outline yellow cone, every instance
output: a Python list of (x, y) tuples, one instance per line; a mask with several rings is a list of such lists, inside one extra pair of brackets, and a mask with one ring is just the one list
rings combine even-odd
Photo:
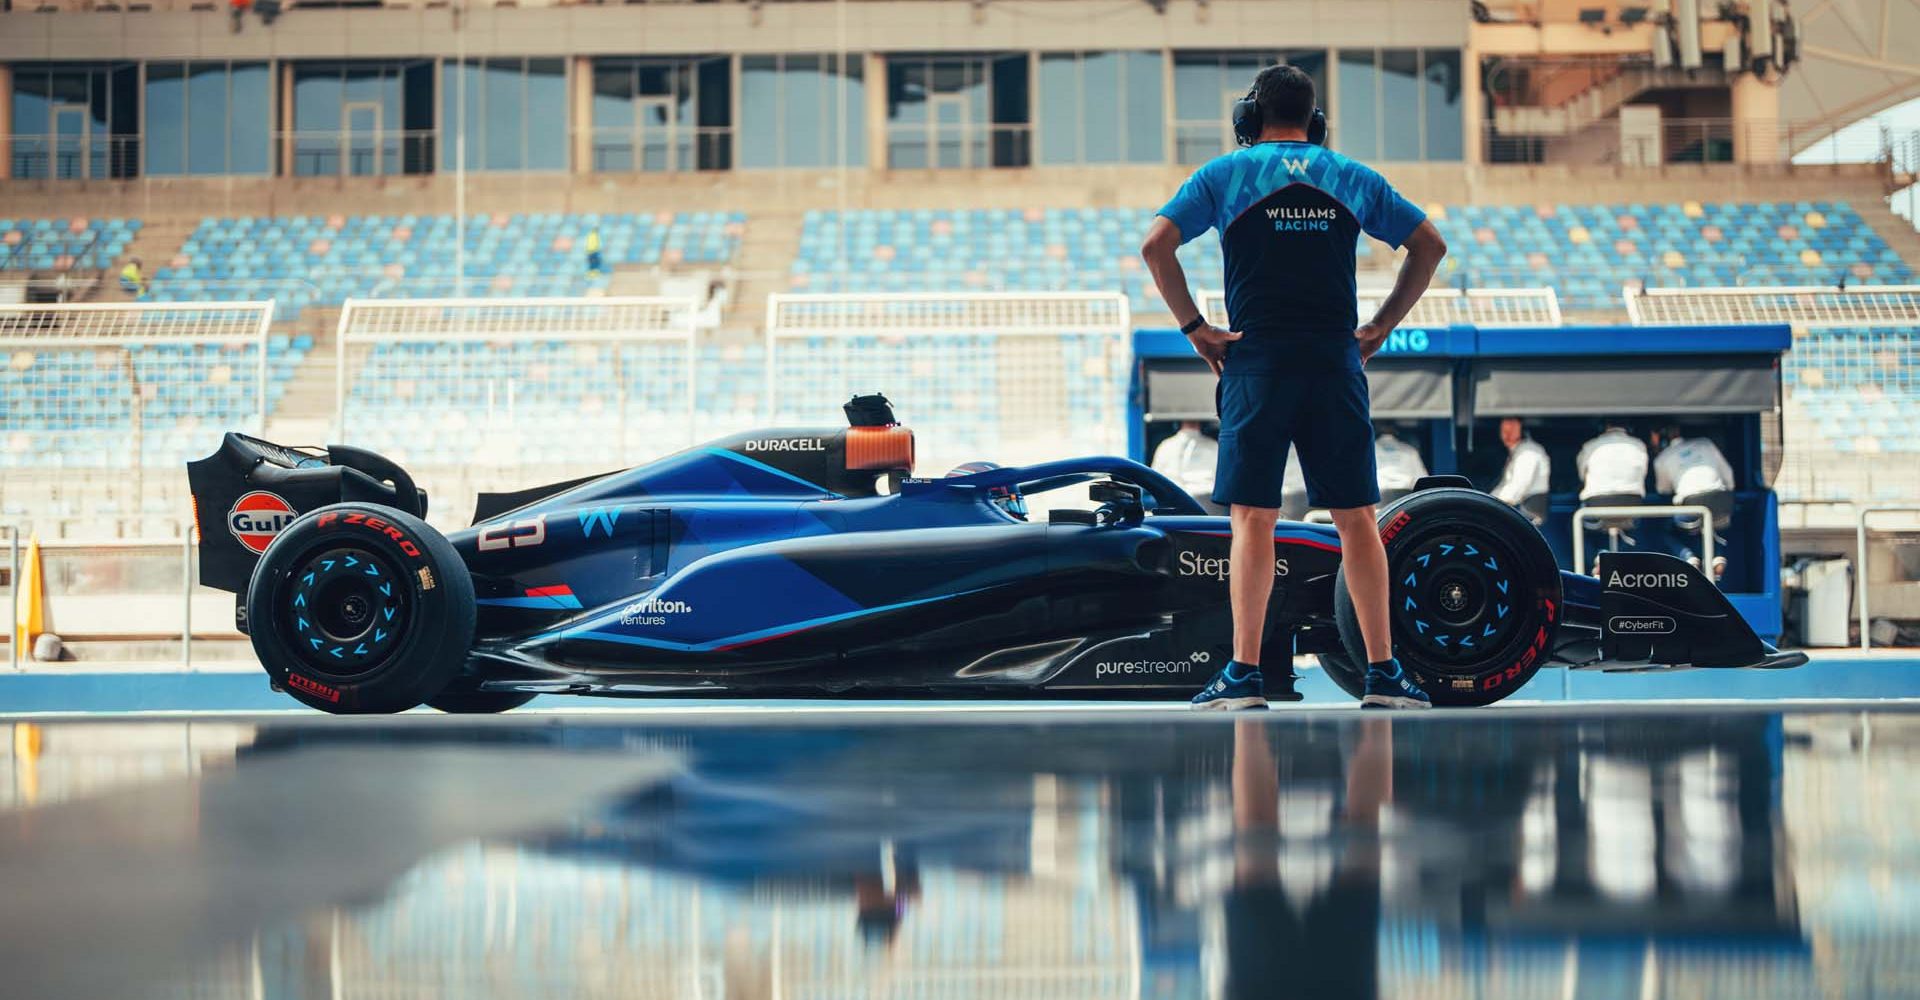
[(31, 538), (22, 570), (22, 579), (18, 581), (15, 590), (15, 629), (14, 638), (22, 661), (29, 659), (33, 639), (45, 631), (43, 581), (40, 545), (36, 535)]

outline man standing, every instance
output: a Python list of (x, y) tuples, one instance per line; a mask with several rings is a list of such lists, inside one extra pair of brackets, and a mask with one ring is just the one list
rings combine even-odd
[[(1367, 383), (1362, 367), (1422, 296), (1445, 252), (1444, 240), (1426, 217), (1373, 170), (1309, 140), (1323, 126), (1311, 78), (1297, 67), (1275, 66), (1261, 71), (1249, 96), (1235, 107), (1235, 132), (1246, 147), (1202, 165), (1156, 217), (1141, 252), (1163, 298), (1198, 352), (1220, 378), (1217, 395), (1221, 431), (1214, 500), (1231, 506), (1230, 575), (1234, 657), (1193, 701), (1200, 708), (1260, 707), (1265, 704), (1260, 654), (1275, 555), (1274, 536), (1288, 447), (1297, 449), (1312, 506), (1329, 508), (1342, 541), (1342, 558), (1369, 661), (1363, 705), (1382, 707), (1426, 707), (1429, 699), (1392, 656), (1386, 558), (1374, 517), (1378, 495)], [(1213, 227), (1221, 233), (1227, 310), (1237, 331), (1213, 327), (1196, 307), (1175, 250)], [(1354, 254), (1362, 231), (1407, 252), (1393, 290), (1369, 322), (1358, 324)]]

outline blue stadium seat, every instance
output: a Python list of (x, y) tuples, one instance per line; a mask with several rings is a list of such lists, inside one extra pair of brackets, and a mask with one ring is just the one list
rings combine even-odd
[(601, 233), (605, 261), (610, 267), (726, 263), (736, 255), (746, 216), (740, 213), (697, 212), (689, 213), (539, 213), (520, 215), (473, 215), (467, 221), (465, 287), (454, 280), (458, 231), (452, 215), (347, 216), (332, 221), (316, 216), (205, 218), (182, 246), (179, 260), (155, 273), (153, 297), (161, 301), (275, 299), (277, 319), (292, 319), (314, 305), (336, 305), (354, 297), (529, 297), (579, 296), (606, 291), (607, 278), (587, 275), (583, 240), (596, 225)]

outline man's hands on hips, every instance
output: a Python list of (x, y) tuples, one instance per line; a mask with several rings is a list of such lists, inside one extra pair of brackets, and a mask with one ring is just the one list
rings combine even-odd
[(1229, 331), (1208, 323), (1204, 323), (1187, 336), (1196, 352), (1204, 359), (1217, 377), (1221, 375), (1228, 345), (1242, 338), (1242, 333)]
[(1353, 335), (1358, 343), (1363, 365), (1380, 350), (1392, 329), (1377, 323), (1369, 322), (1358, 327)]

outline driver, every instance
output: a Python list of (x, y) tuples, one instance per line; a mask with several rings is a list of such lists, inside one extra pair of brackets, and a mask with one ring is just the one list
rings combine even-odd
[[(1016, 487), (993, 487), (989, 493), (989, 501), (1013, 518), (1020, 520), (1027, 520), (1029, 511), (1023, 496)], [(1002, 467), (997, 463), (985, 461), (973, 461), (957, 466), (947, 473), (947, 478), (961, 477), (996, 470)]]

